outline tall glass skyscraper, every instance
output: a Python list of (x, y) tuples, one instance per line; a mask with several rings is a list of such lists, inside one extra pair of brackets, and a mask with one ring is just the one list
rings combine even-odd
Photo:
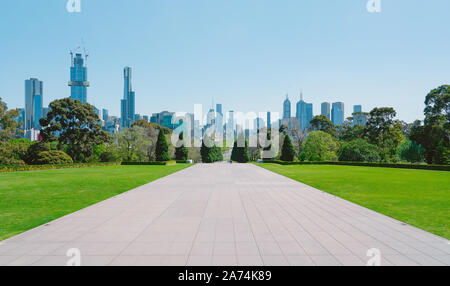
[(290, 119), (291, 117), (291, 103), (289, 99), (288, 95), (286, 95), (286, 99), (283, 104), (283, 119)]
[(321, 115), (323, 115), (324, 116), (330, 120), (331, 120), (331, 106), (329, 102), (325, 102), (321, 104)]
[(313, 117), (313, 104), (309, 103), (307, 103), (303, 100), (303, 96), (301, 96), (301, 100), (297, 103), (297, 107), (296, 118), (299, 121), (301, 130), (304, 131), (308, 130), (310, 126), (310, 122)]
[(345, 107), (343, 102), (335, 102), (337, 103), (333, 103), (332, 108), (332, 123), (337, 126), (337, 125), (341, 125), (344, 123), (345, 117)]
[(71, 91), (70, 98), (80, 101), (84, 104), (87, 103), (87, 87), (89, 87), (89, 83), (87, 80), (87, 68), (83, 56), (80, 54), (75, 54), (75, 59), (72, 54), (72, 61), (70, 71), (70, 79), (69, 84)]
[(135, 93), (132, 89), (132, 81), (131, 83), (132, 75), (132, 69), (129, 67), (124, 67), (124, 99), (121, 100), (121, 128), (129, 128), (134, 123), (135, 119)]
[(43, 112), (43, 82), (35, 78), (30, 78), (29, 80), (25, 80), (25, 130), (35, 129), (39, 130), (41, 127), (38, 121), (42, 118)]

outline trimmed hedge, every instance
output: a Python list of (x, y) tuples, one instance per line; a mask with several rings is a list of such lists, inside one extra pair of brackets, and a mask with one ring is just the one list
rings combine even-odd
[(163, 162), (122, 162), (121, 164), (125, 166), (147, 166), (151, 165), (162, 166), (173, 165), (177, 164), (177, 161), (167, 161)]
[(433, 170), (442, 171), (450, 171), (450, 165), (437, 165), (415, 164), (388, 163), (378, 163), (356, 162), (337, 162), (333, 161), (317, 162), (287, 162), (276, 160), (264, 160), (264, 163), (272, 163), (282, 165), (337, 165), (350, 166), (373, 167), (393, 168), (406, 169)]
[(50, 170), (57, 169), (68, 169), (79, 168), (98, 167), (113, 166), (117, 166), (121, 163), (117, 163), (113, 162), (115, 163), (83, 163), (75, 164), (47, 165), (16, 165), (6, 166), (0, 165), (0, 173), (16, 172), (29, 171)]

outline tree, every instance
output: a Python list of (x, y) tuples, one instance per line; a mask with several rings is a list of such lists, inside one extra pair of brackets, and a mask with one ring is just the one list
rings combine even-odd
[(50, 151), (46, 151), (39, 153), (35, 161), (36, 166), (37, 165), (45, 165), (50, 164), (55, 165), (72, 164), (73, 162), (72, 158), (64, 152), (62, 151), (56, 150), (52, 150)]
[(424, 152), (425, 152), (421, 145), (420, 145), (413, 141), (409, 140), (407, 140), (400, 146), (399, 150), (400, 158), (405, 161), (412, 163), (424, 162)]
[(282, 147), (280, 159), (283, 161), (290, 162), (294, 161), (295, 155), (296, 154), (292, 143), (289, 135), (286, 135), (284, 139), (283, 145)]
[(161, 129), (158, 135), (158, 139), (156, 143), (155, 156), (156, 154), (156, 161), (162, 162), (163, 161), (169, 161), (171, 160), (170, 156), (168, 152), (169, 148), (169, 146), (167, 142), (166, 137), (163, 131)]
[(303, 147), (303, 151), (301, 157), (309, 161), (327, 161), (336, 160), (337, 157), (336, 152), (338, 148), (336, 143), (331, 136), (331, 135), (322, 131), (318, 131), (309, 133), (308, 139), (304, 143)]
[(315, 117), (310, 121), (310, 131), (322, 131), (329, 134), (333, 137), (337, 136), (336, 135), (336, 128), (332, 122), (325, 116), (324, 115), (320, 115)]
[(39, 154), (43, 152), (46, 152), (51, 151), (50, 143), (44, 142), (36, 142), (30, 146), (27, 151), (23, 159), (28, 165), (38, 165), (40, 164), (36, 161), (39, 159)]
[(378, 154), (377, 146), (370, 144), (363, 139), (358, 139), (348, 142), (344, 143), (341, 147), (338, 153), (338, 157), (339, 161), (350, 162), (376, 162), (380, 161), (380, 157)]
[[(125, 129), (116, 135), (116, 139), (119, 151), (123, 160), (129, 162), (138, 162), (147, 161), (148, 155), (148, 150), (150, 142), (145, 136), (145, 128), (139, 126), (135, 126)], [(105, 154), (106, 157), (110, 155)]]
[(424, 124), (422, 127), (421, 122), (416, 121), (411, 128), (410, 139), (421, 145), (425, 150), (425, 158), (428, 164), (436, 163), (437, 164), (446, 164), (450, 159), (448, 155), (450, 152), (450, 85), (443, 85), (433, 90), (426, 96), (425, 103), (426, 107), (424, 111), (425, 117)]
[(237, 139), (234, 144), (234, 147), (233, 147), (231, 159), (236, 162), (241, 163), (248, 163), (250, 160), (250, 156), (248, 150), (248, 142), (245, 137), (244, 133), (240, 133)]
[(19, 125), (14, 119), (18, 117), (19, 113), (17, 109), (15, 110), (8, 110), (6, 103), (3, 102), (1, 96), (0, 99), (0, 142), (3, 141), (7, 141), (11, 140), (15, 138), (17, 134)]
[(393, 108), (385, 107), (380, 108), (376, 108), (372, 110), (365, 128), (365, 135), (370, 143), (378, 146), (381, 160), (385, 162), (398, 161), (398, 147), (405, 139), (403, 135), (401, 123), (397, 120), (393, 120), (396, 116), (396, 112)]
[(100, 121), (92, 105), (88, 104), (84, 104), (77, 100), (67, 98), (53, 101), (49, 106), (50, 109), (46, 118), (40, 119), (40, 124), (43, 128), (40, 133), (45, 142), (59, 141), (60, 150), (63, 145), (67, 145), (67, 153), (76, 162), (87, 162), (93, 154), (94, 146), (104, 143), (110, 142), (111, 138), (108, 133), (101, 129)]
[(344, 124), (337, 127), (336, 134), (337, 139), (343, 141), (347, 142), (358, 139), (362, 139), (364, 137), (365, 127), (362, 125), (358, 125)]
[(203, 164), (204, 163), (214, 163), (223, 160), (223, 156), (221, 148), (217, 147), (214, 143), (211, 138), (207, 137), (204, 137), (202, 141), (202, 146), (200, 151)]
[(189, 154), (188, 150), (185, 146), (184, 135), (182, 131), (179, 136), (179, 140), (181, 143), (180, 147), (177, 147), (175, 151), (176, 160), (181, 161), (187, 161), (188, 159), (188, 154)]

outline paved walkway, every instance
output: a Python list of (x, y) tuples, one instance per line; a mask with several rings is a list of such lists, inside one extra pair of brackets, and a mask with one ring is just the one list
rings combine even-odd
[(66, 265), (68, 261), (67, 250), (75, 248), (81, 251), (81, 265), (252, 265), (366, 265), (369, 259), (367, 251), (374, 248), (381, 251), (381, 265), (450, 265), (450, 248), (449, 241), (374, 212), (273, 173), (253, 165), (218, 164), (214, 165), (197, 165), (137, 189), (118, 196), (7, 240), (0, 244), (0, 265)]

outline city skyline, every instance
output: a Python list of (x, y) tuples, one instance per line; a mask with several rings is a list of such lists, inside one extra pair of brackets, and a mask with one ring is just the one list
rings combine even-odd
[[(120, 116), (120, 100), (123, 96), (123, 80), (121, 71), (124, 66), (132, 66), (135, 73), (134, 87), (139, 93), (136, 108), (136, 114), (150, 114), (164, 110), (191, 112), (195, 103), (207, 103), (212, 98), (223, 103), (226, 110), (239, 108), (243, 111), (281, 111), (280, 103), (287, 91), (295, 100), (302, 88), (309, 102), (314, 104), (314, 114), (320, 114), (320, 103), (325, 102), (344, 102), (346, 106), (363, 105), (368, 112), (374, 107), (389, 106), (398, 111), (398, 118), (407, 122), (423, 118), (424, 98), (435, 87), (446, 83), (450, 77), (448, 67), (449, 56), (445, 49), (450, 38), (443, 17), (450, 7), (449, 1), (438, 1), (408, 5), (408, 0), (384, 3), (383, 12), (375, 15), (366, 12), (365, 1), (350, 3), (332, 3), (321, 1), (310, 3), (285, 2), (281, 5), (266, 1), (239, 3), (235, 1), (220, 4), (195, 1), (188, 3), (161, 3), (129, 1), (122, 3), (103, 1), (84, 1), (82, 13), (68, 13), (63, 2), (44, 5), (31, 2), (26, 5), (4, 4), (10, 12), (1, 21), (5, 43), (0, 49), (3, 54), (7, 54), (0, 77), (7, 80), (0, 85), (0, 94), (11, 108), (23, 108), (23, 79), (38, 78), (45, 83), (44, 107), (56, 99), (71, 96), (66, 82), (71, 78), (67, 71), (69, 50), (83, 42), (90, 53), (89, 70), (90, 85), (88, 102), (101, 109), (108, 109), (110, 115)], [(116, 43), (117, 35), (126, 34), (135, 40), (135, 44)], [(122, 14), (131, 19), (125, 28), (111, 20)], [(249, 23), (247, 15), (256, 6), (259, 13)], [(438, 38), (441, 44), (431, 46), (426, 44)], [(26, 43), (30, 41), (36, 42), (32, 50)], [(413, 19), (421, 17), (424, 21), (417, 24)], [(266, 24), (265, 19), (273, 17), (274, 21)], [(351, 116), (350, 107), (344, 117)], [(102, 8), (106, 5), (111, 8), (106, 11)], [(34, 33), (38, 29), (47, 33)], [(15, 14), (23, 15), (20, 20)], [(97, 17), (101, 14), (109, 17)]]

